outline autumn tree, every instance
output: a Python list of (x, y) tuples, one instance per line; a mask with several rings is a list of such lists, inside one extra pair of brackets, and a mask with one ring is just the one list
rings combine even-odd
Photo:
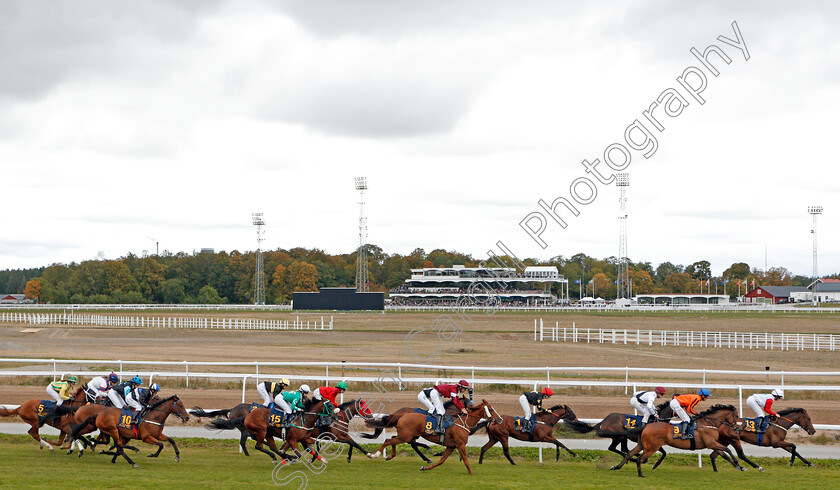
[(653, 292), (653, 280), (649, 272), (645, 270), (639, 270), (635, 271), (631, 271), (632, 290), (634, 294), (645, 294)]
[(306, 292), (317, 291), (317, 270), (314, 265), (306, 262), (301, 262), (295, 261), (287, 267), (286, 276), (287, 291), (292, 292)]
[(42, 281), (39, 279), (28, 280), (24, 290), (25, 298), (35, 300), (38, 302), (40, 301), (41, 292), (42, 288)]

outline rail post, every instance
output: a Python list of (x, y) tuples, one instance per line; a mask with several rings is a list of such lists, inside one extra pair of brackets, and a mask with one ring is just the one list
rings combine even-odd
[(743, 418), (743, 395), (742, 388), (739, 384), (738, 388), (739, 406), (739, 412)]
[(58, 379), (56, 379), (57, 371), (57, 364), (55, 359), (54, 358), (52, 359), (53, 363), (53, 380), (54, 382)]
[(185, 370), (185, 381), (186, 387), (189, 387), (189, 366), (188, 361), (184, 360)]
[(629, 367), (626, 366), (625, 369), (625, 395), (628, 394), (629, 373)]

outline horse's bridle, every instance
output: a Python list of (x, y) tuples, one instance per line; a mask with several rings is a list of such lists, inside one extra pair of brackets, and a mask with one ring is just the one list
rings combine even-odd
[[(791, 426), (787, 428), (783, 427), (780, 425), (776, 423), (772, 423), (771, 425), (775, 426), (785, 431), (786, 432), (795, 425), (799, 425), (802, 429), (807, 431), (808, 432), (807, 428), (806, 428), (800, 424), (790, 419), (780, 415), (778, 415), (778, 418), (785, 420), (791, 423)], [(813, 434), (809, 432), (809, 436)]]
[[(741, 432), (741, 428), (735, 422), (731, 423), (712, 417), (708, 415), (704, 415), (706, 416), (700, 417), (704, 420), (713, 421), (731, 428), (737, 433)], [(720, 427), (715, 427), (718, 428)]]

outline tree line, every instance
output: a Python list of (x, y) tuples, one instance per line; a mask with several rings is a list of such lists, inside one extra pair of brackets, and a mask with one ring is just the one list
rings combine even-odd
[[(159, 255), (139, 257), (133, 254), (114, 260), (91, 260), (68, 264), (56, 264), (39, 268), (0, 271), (0, 294), (22, 293), (42, 303), (66, 304), (147, 303), (174, 304), (253, 304), (256, 263), (256, 252), (217, 252), (195, 254), (163, 252)], [(752, 287), (778, 285), (805, 286), (811, 282), (808, 277), (792, 274), (782, 266), (759, 271), (745, 263), (733, 263), (719, 276), (712, 276), (710, 262), (701, 260), (685, 266), (664, 262), (655, 267), (649, 262), (629, 262), (633, 294), (716, 292), (734, 297)], [(318, 249), (293, 248), (263, 252), (266, 302), (270, 304), (288, 304), (294, 291), (316, 291), (321, 287), (355, 287), (356, 253), (332, 255)], [(437, 249), (428, 253), (419, 248), (407, 255), (389, 254), (376, 245), (366, 245), (371, 291), (388, 291), (403, 285), (413, 269), (428, 267), (450, 267), (454, 265), (497, 267), (494, 263), (485, 264), (468, 254)], [(580, 294), (612, 299), (616, 298), (617, 257), (599, 259), (580, 253), (570, 257), (558, 256), (546, 261), (525, 258), (523, 265), (554, 265), (568, 280), (572, 300)], [(555, 285), (553, 293), (559, 294), (560, 285)]]

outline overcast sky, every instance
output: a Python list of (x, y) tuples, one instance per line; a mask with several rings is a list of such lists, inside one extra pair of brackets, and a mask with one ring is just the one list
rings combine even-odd
[[(626, 144), (624, 130), (668, 88), (682, 89), (677, 79), (688, 66), (703, 67), (689, 51), (717, 44), (732, 62), (709, 56), (720, 75), (708, 77), (702, 104), (685, 94), (688, 104), (677, 117), (660, 116), (665, 131), (653, 131), (659, 147), (649, 158), (631, 150), (628, 216), (629, 257), (635, 261), (688, 263), (708, 259), (717, 275), (735, 261), (763, 269), (765, 262), (810, 276), (812, 242), (809, 204), (825, 206), (819, 222), (820, 273), (840, 272), (837, 132), (840, 109), (840, 9), (831, 2), (638, 2), (476, 1), (123, 2), (74, 0), (53, 2), (7, 1), (0, 3), (0, 178), (4, 207), (0, 240), (0, 269), (32, 267), (156, 250), (192, 252), (203, 247), (229, 251), (257, 248), (250, 213), (264, 212), (267, 248), (316, 247), (332, 253), (349, 253), (357, 246), (358, 206), (353, 177), (368, 176), (369, 240), (390, 253), (410, 253), (415, 247), (457, 250), (482, 258), (501, 239), (518, 257), (570, 256), (581, 251), (601, 258), (618, 254), (618, 192), (614, 185), (597, 185), (598, 195), (575, 216), (565, 213), (566, 230), (547, 218), (543, 249), (519, 227), (523, 218), (558, 197), (569, 197), (570, 182), (587, 175), (580, 161), (600, 159), (610, 143)], [(735, 20), (749, 54), (718, 40), (719, 35), (736, 41)]]

